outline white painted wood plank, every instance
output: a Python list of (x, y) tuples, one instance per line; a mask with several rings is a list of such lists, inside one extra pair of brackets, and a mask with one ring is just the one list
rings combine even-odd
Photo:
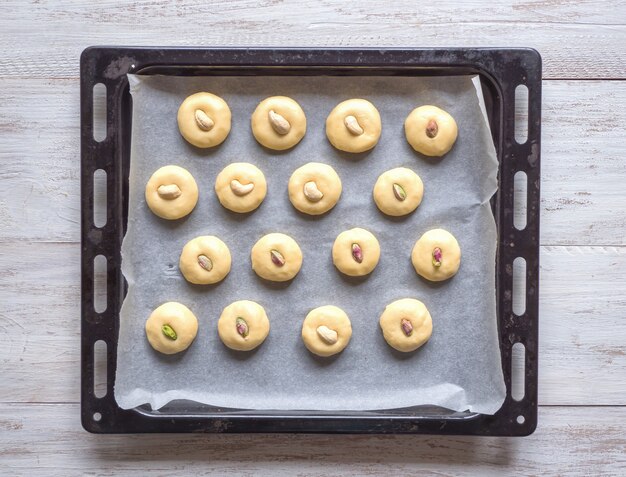
[(528, 438), (447, 437), (433, 436), (343, 436), (321, 435), (149, 435), (139, 436), (91, 435), (82, 430), (79, 421), (80, 410), (77, 404), (51, 405), (0, 404), (0, 457), (4, 469), (11, 475), (45, 476), (116, 475), (150, 477), (183, 472), (190, 475), (307, 476), (422, 475), (455, 476), (549, 475), (622, 475), (626, 470), (626, 429), (622, 424), (626, 418), (626, 407), (540, 407), (538, 431)]
[[(626, 81), (550, 81), (544, 83), (542, 174), (542, 230), (541, 243), (549, 245), (626, 245), (626, 196), (623, 191), (626, 183), (626, 165), (623, 148), (626, 141)], [(24, 80), (0, 78), (0, 159), (3, 165), (0, 171), (0, 178), (11, 195), (0, 196), (0, 241), (78, 241), (80, 213), (79, 152), (79, 94), (77, 80)]]
[[(540, 312), (540, 344), (539, 403), (570, 405), (626, 405), (624, 386), (626, 382), (626, 315), (626, 247), (543, 247), (541, 255)], [(3, 370), (3, 380), (13, 384), (0, 387), (0, 402), (74, 402), (79, 400), (80, 318), (79, 245), (62, 243), (12, 244), (0, 244), (0, 328), (0, 365)]]
[(33, 3), (14, 0), (4, 2), (0, 19), (0, 76), (39, 77), (78, 77), (78, 57), (84, 48), (94, 44), (226, 46), (316, 46), (320, 47), (373, 46), (517, 46), (534, 47), (544, 55), (545, 78), (625, 78), (626, 72), (623, 67), (626, 51), (620, 47), (626, 43), (626, 5), (608, 0), (571, 2), (537, 1), (518, 2), (498, 0), (490, 2), (488, 9), (481, 1), (427, 3), (409, 1), (381, 2), (377, 0), (363, 0), (357, 3), (332, 0), (323, 0), (314, 2), (234, 0), (219, 2), (153, 0), (149, 2), (103, 0), (97, 3), (86, 1), (46, 1)]

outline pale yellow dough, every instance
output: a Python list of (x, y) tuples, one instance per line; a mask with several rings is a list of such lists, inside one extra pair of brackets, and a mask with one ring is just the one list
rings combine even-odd
[[(257, 107), (251, 117), (251, 125), (253, 134), (256, 140), (262, 145), (270, 149), (277, 150), (285, 150), (293, 147), (300, 142), (306, 132), (306, 117), (304, 112), (298, 103), (294, 100), (288, 97), (282, 96), (274, 96), (264, 99)], [(281, 116), (289, 125), (288, 132), (282, 134), (273, 127), (270, 118), (270, 110)]]
[[(147, 338), (152, 347), (159, 352), (166, 354), (174, 354), (182, 351), (188, 348), (196, 337), (198, 329), (198, 321), (194, 314), (185, 306), (176, 302), (167, 302), (154, 310), (146, 322), (145, 327)], [(168, 326), (176, 333), (176, 339), (172, 339), (164, 334), (163, 329), (164, 324)]]
[[(443, 281), (450, 278), (456, 274), (460, 266), (461, 254), (461, 249), (455, 237), (447, 231), (442, 229), (433, 229), (423, 234), (418, 240), (413, 248), (411, 257), (414, 268), (419, 275), (431, 281)], [(439, 248), (441, 252), (440, 266), (436, 266), (434, 256), (435, 248)]]
[(267, 187), (264, 174), (258, 168), (251, 164), (247, 163), (232, 163), (223, 169), (218, 175), (215, 182), (215, 189), (219, 202), (226, 208), (232, 211), (240, 213), (246, 213), (254, 210), (261, 204), (265, 197), (267, 192)]
[[(316, 308), (309, 312), (304, 321), (302, 327), (302, 338), (307, 349), (311, 352), (319, 356), (327, 357), (341, 352), (348, 344), (351, 338), (352, 332), (351, 323), (346, 313), (338, 307), (329, 305)], [(336, 333), (336, 342), (332, 343), (324, 340), (318, 331), (319, 326), (324, 326)]]
[[(387, 306), (381, 316), (379, 321), (383, 334), (384, 338), (389, 345), (395, 349), (402, 352), (410, 352), (415, 350), (428, 341), (432, 333), (432, 318), (426, 307), (421, 301), (414, 299), (407, 298), (395, 301)], [(402, 324), (403, 319), (409, 320), (412, 329), (409, 336), (403, 331)]]
[[(300, 270), (302, 263), (302, 253), (300, 248), (294, 239), (282, 233), (270, 233), (259, 239), (253, 247), (251, 253), (251, 257), (252, 267), (258, 276), (267, 280), (278, 282), (282, 282), (290, 280), (296, 276)], [(282, 265), (275, 263), (272, 259), (272, 251), (278, 252), (284, 261)]]
[(212, 284), (217, 283), (224, 279), (231, 269), (231, 255), (229, 250), (225, 243), (215, 236), (199, 236), (189, 241), (184, 247), (181, 254), (179, 262), (179, 267), (185, 279), (191, 283), (198, 284)]
[[(191, 213), (198, 201), (198, 188), (196, 182), (191, 174), (185, 169), (181, 167), (173, 165), (168, 165), (161, 168), (154, 172), (146, 185), (145, 194), (146, 203), (152, 212), (156, 215), (164, 219), (173, 220), (181, 218)], [(170, 195), (162, 193), (169, 188), (178, 188), (179, 195), (174, 198)]]
[[(332, 167), (326, 164), (311, 162), (301, 167), (294, 171), (289, 180), (288, 187), (289, 198), (292, 204), (297, 210), (310, 215), (320, 215), (328, 211), (334, 207), (341, 196), (342, 190), (342, 184), (340, 178)], [(314, 187), (322, 194), (321, 199), (317, 199), (309, 193), (309, 198), (304, 188), (311, 187), (310, 183), (314, 183)]]
[[(208, 148), (216, 146), (220, 144), (225, 140), (229, 133), (231, 128), (231, 112), (229, 107), (225, 101), (220, 97), (207, 92), (200, 92), (191, 95), (185, 99), (179, 108), (177, 116), (178, 126), (181, 134), (188, 142), (197, 147), (202, 148)], [(200, 110), (213, 121), (213, 126), (206, 130), (202, 128), (196, 119), (196, 111)]]
[(400, 167), (392, 169), (380, 175), (374, 187), (373, 194), (374, 201), (379, 209), (384, 213), (391, 216), (404, 216), (414, 211), (420, 204), (422, 200), (424, 189), (422, 180), (416, 173), (407, 168)]
[[(228, 305), (223, 311), (218, 321), (218, 334), (225, 345), (229, 348), (240, 351), (249, 351), (259, 346), (265, 340), (269, 333), (270, 329), (270, 325), (269, 320), (263, 307), (255, 302), (246, 300), (241, 300)], [(239, 328), (242, 333), (238, 332), (238, 327), (237, 318), (244, 320), (244, 328)]]
[[(405, 120), (405, 132), (407, 140), (414, 150), (427, 156), (443, 156), (450, 150), (456, 141), (458, 132), (457, 125), (453, 117), (449, 113), (435, 106), (427, 105), (414, 109)], [(429, 137), (427, 130), (432, 120), (436, 126), (436, 134), (429, 133), (435, 137)]]
[[(378, 143), (381, 133), (382, 127), (380, 115), (375, 106), (370, 102), (364, 99), (351, 99), (339, 103), (331, 112), (326, 120), (326, 134), (331, 144), (336, 148), (340, 150), (352, 153), (357, 153), (366, 151), (371, 149)], [(350, 116), (355, 118), (362, 132), (359, 134), (353, 134), (346, 125), (346, 118)]]
[[(350, 276), (363, 276), (372, 272), (377, 265), (380, 257), (380, 248), (379, 243), (374, 235), (365, 229), (359, 228), (354, 228), (343, 232), (338, 235), (333, 245), (332, 250), (333, 263), (340, 272)], [(357, 262), (358, 258), (361, 258), (361, 263)], [(360, 247), (360, 255), (357, 247)]]

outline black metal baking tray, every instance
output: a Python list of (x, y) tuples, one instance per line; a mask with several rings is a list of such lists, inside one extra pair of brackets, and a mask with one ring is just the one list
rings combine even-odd
[[(81, 413), (83, 428), (95, 433), (180, 432), (218, 432), (382, 433), (489, 435), (523, 436), (533, 432), (537, 422), (538, 317), (540, 167), (541, 57), (535, 50), (482, 48), (450, 49), (403, 48), (393, 49), (154, 48), (91, 47), (82, 52), (80, 64), (81, 88), (81, 221), (82, 282), (81, 357)], [(120, 307), (126, 292), (126, 284), (121, 271), (121, 246), (126, 227), (132, 112), (127, 73), (182, 75), (270, 75), (419, 76), (476, 74), (480, 77), (488, 115), (499, 162), (499, 187), (491, 202), (498, 231), (496, 266), (497, 313), (502, 363), (507, 392), (503, 407), (493, 416), (426, 406), (380, 411), (336, 412), (302, 411), (255, 411), (220, 408), (178, 400), (155, 412), (146, 406), (130, 410), (119, 409), (113, 397)], [(514, 138), (515, 116), (515, 89), (519, 84), (528, 87), (528, 140), (519, 145)], [(96, 142), (93, 135), (93, 88), (98, 82), (106, 86), (107, 132), (104, 140)], [(526, 261), (525, 312), (518, 317), (512, 310), (513, 262), (518, 256)], [(94, 171), (104, 169), (107, 179), (107, 222), (100, 229), (94, 225)], [(527, 174), (526, 227), (519, 231), (513, 224), (514, 196), (514, 176), (519, 170)], [(94, 310), (94, 258), (102, 254), (107, 260), (107, 308), (101, 314)], [(99, 398), (94, 395), (94, 345), (99, 339), (107, 344), (107, 394)], [(524, 397), (516, 401), (511, 394), (512, 347), (516, 342), (525, 346)]]

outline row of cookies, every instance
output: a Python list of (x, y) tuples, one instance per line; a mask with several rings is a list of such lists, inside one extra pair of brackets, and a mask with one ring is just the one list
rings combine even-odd
[[(179, 267), (184, 277), (188, 282), (201, 285), (214, 284), (223, 280), (231, 270), (231, 255), (226, 243), (214, 236), (200, 236), (189, 241), (183, 248), (180, 256)], [(416, 272), (425, 279), (432, 281), (444, 281), (455, 275), (460, 267), (461, 251), (456, 238), (444, 229), (432, 229), (423, 234), (417, 241), (412, 249), (411, 260)], [(302, 251), (294, 239), (284, 233), (270, 233), (259, 239), (251, 249), (251, 267), (260, 278), (276, 282), (284, 282), (293, 279), (300, 271), (303, 260)], [(332, 253), (333, 264), (343, 274), (355, 277), (368, 275), (376, 268), (380, 257), (380, 245), (373, 233), (361, 228), (354, 228), (340, 233), (333, 242)]]
[[(370, 150), (378, 143), (382, 129), (381, 117), (375, 106), (367, 100), (357, 98), (341, 102), (331, 111), (326, 120), (326, 134), (329, 141), (335, 148), (345, 152), (358, 153)], [(187, 97), (179, 107), (177, 118), (179, 130), (184, 139), (194, 146), (201, 148), (209, 148), (221, 144), (227, 137), (231, 129), (231, 112), (227, 103), (219, 96), (206, 92), (198, 92)], [(298, 144), (306, 134), (307, 120), (302, 108), (294, 99), (283, 96), (271, 96), (260, 102), (251, 116), (251, 126), (254, 137), (264, 147), (275, 150), (287, 150)], [(404, 125), (406, 139), (414, 150), (428, 156), (444, 156), (453, 146), (458, 134), (457, 124), (450, 114), (436, 106), (424, 105), (413, 110), (406, 119)]]
[[(198, 202), (198, 187), (194, 178), (187, 170), (178, 166), (169, 165), (160, 168), (152, 174), (146, 186), (145, 193), (146, 203), (153, 213), (162, 218), (172, 220), (181, 218), (192, 212)], [(288, 195), (293, 206), (301, 212), (310, 215), (321, 215), (332, 209), (338, 201), (342, 193), (341, 179), (333, 168), (327, 164), (311, 162), (302, 166), (294, 171), (288, 182)], [(225, 167), (217, 176), (215, 182), (215, 192), (222, 206), (234, 212), (245, 213), (255, 210), (263, 201), (267, 192), (267, 185), (264, 174), (254, 165), (247, 163), (232, 163)], [(373, 189), (373, 198), (378, 208), (384, 213), (391, 216), (402, 216), (413, 212), (421, 203), (424, 191), (424, 186), (420, 176), (408, 168), (398, 167), (385, 172), (378, 177)]]
[[(414, 351), (428, 341), (432, 333), (432, 318), (426, 307), (420, 300), (408, 298), (395, 301), (387, 306), (380, 317), (379, 322), (385, 340), (393, 348), (402, 352)], [(185, 350), (192, 344), (198, 332), (198, 320), (189, 308), (179, 302), (167, 302), (155, 309), (147, 320), (145, 326), (146, 335), (151, 347), (164, 354), (174, 354)], [(217, 323), (218, 336), (228, 348), (239, 351), (250, 351), (263, 343), (270, 331), (270, 323), (264, 308), (256, 302), (241, 299), (225, 307)], [(352, 335), (352, 327), (348, 315), (341, 309), (335, 306), (329, 305), (316, 308), (309, 312), (303, 322), (301, 335), (306, 348), (314, 354), (325, 357), (340, 353), (348, 344)]]

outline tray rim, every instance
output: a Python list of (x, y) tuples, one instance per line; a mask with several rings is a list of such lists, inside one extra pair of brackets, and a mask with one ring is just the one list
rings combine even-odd
[[(80, 57), (81, 108), (81, 423), (87, 431), (97, 433), (164, 432), (296, 432), (319, 433), (392, 433), (523, 436), (531, 434), (537, 426), (537, 357), (539, 253), (539, 200), (541, 81), (541, 56), (531, 48), (297, 48), (270, 48), (137, 47), (94, 46), (85, 49)], [(493, 132), (500, 163), (499, 184), (495, 199), (513, 205), (513, 174), (521, 170), (527, 174), (527, 226), (521, 231), (512, 226), (512, 213), (499, 207), (498, 230), (506, 225), (507, 236), (499, 235), (497, 268), (506, 272), (498, 276), (498, 311), (500, 342), (507, 396), (501, 409), (492, 416), (464, 412), (455, 417), (437, 418), (398, 413), (369, 411), (355, 413), (304, 411), (236, 411), (181, 415), (141, 409), (121, 410), (113, 398), (116, 361), (117, 326), (121, 302), (125, 289), (121, 271), (110, 262), (121, 254), (113, 239), (124, 227), (124, 180), (122, 172), (125, 153), (123, 120), (128, 111), (123, 96), (127, 87), (126, 74), (165, 67), (182, 68), (191, 73), (204, 69), (242, 71), (246, 69), (267, 70), (284, 73), (290, 70), (308, 71), (328, 69), (358, 75), (374, 70), (378, 72), (401, 70), (406, 73), (453, 74), (457, 71), (474, 71), (492, 83), (501, 102), (498, 131)], [(503, 290), (510, 290), (513, 255), (526, 259), (526, 311), (519, 317), (511, 311), (512, 298), (503, 296)], [(510, 389), (510, 346), (519, 340), (525, 347), (525, 397), (519, 401), (512, 400)], [(107, 223), (100, 229), (93, 224), (93, 171), (103, 168), (107, 173), (107, 189), (114, 192), (112, 200), (107, 193)], [(92, 139), (93, 85), (103, 82), (107, 88), (107, 137), (99, 144)], [(520, 84), (528, 86), (528, 140), (520, 145), (513, 139), (515, 87)], [(107, 310), (97, 314), (93, 307), (93, 260), (96, 255), (107, 256)], [(93, 391), (93, 346), (98, 339), (107, 342), (107, 394), (97, 399)], [(522, 424), (515, 420), (518, 414), (526, 418)], [(508, 167), (509, 163), (516, 164), (512, 175)], [(102, 417), (94, 421), (95, 412)]]

